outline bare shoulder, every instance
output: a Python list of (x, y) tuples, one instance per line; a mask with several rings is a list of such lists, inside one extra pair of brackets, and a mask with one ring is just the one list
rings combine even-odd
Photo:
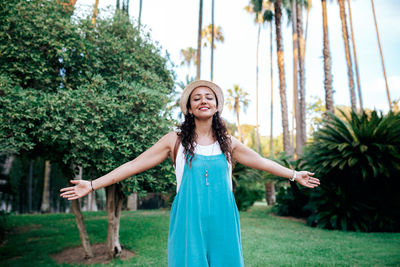
[(229, 135), (229, 136), (231, 140), (231, 145), (232, 151), (236, 149), (234, 148), (237, 148), (241, 143), (238, 139), (233, 136)]
[(169, 150), (172, 151), (175, 145), (176, 141), (178, 137), (176, 132), (172, 131), (163, 136), (160, 140), (162, 142), (169, 147)]

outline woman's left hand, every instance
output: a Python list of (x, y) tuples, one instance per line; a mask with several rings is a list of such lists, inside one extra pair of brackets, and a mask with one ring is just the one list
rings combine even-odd
[(296, 177), (295, 181), (304, 186), (310, 188), (314, 188), (321, 184), (320, 183), (319, 179), (312, 177), (310, 177), (314, 175), (315, 174), (307, 171), (298, 171)]

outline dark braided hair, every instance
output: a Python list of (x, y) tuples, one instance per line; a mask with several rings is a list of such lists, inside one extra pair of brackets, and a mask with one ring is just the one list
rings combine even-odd
[[(183, 123), (179, 128), (178, 136), (181, 138), (181, 142), (184, 148), (184, 153), (186, 156), (186, 160), (190, 165), (194, 157), (195, 141), (197, 137), (195, 130), (195, 123), (193, 114), (187, 114)], [(226, 158), (229, 163), (231, 162), (231, 140), (228, 134), (226, 126), (220, 115), (218, 111), (213, 115), (212, 122), (212, 127), (213, 135), (218, 142), (222, 151)]]

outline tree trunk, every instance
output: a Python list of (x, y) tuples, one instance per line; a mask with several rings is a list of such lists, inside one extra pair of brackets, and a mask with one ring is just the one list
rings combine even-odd
[(213, 81), (213, 73), (214, 51), (214, 0), (212, 0), (212, 23), (211, 44), (211, 81)]
[(271, 206), (275, 204), (276, 202), (275, 190), (275, 186), (273, 182), (266, 182), (265, 185), (266, 196), (266, 200), (269, 206)]
[(347, 64), (348, 72), (349, 85), (350, 93), (351, 104), (351, 108), (356, 112), (356, 100), (354, 86), (353, 74), (352, 67), (352, 63), (350, 53), (349, 44), (348, 31), (347, 26), (345, 9), (343, 0), (338, 0), (339, 5), (340, 9), (340, 15), (342, 26), (342, 31), (345, 49), (346, 60)]
[(88, 236), (85, 225), (83, 216), (81, 212), (80, 206), (79, 199), (77, 199), (71, 201), (71, 206), (73, 214), (74, 213), (79, 232), (82, 244), (85, 254), (85, 258), (91, 258), (93, 257), (93, 253), (90, 245)]
[(108, 255), (112, 258), (118, 257), (121, 255), (122, 249), (119, 239), (120, 216), (122, 207), (123, 201), (125, 197), (121, 190), (121, 186), (118, 184), (113, 184), (113, 185), (106, 187), (107, 207), (108, 220), (107, 237), (107, 247)]
[(334, 113), (333, 91), (332, 86), (331, 62), (331, 60), (329, 43), (328, 26), (327, 21), (327, 17), (326, 0), (322, 0), (322, 6), (323, 28), (323, 47), (324, 69), (324, 78), (325, 96), (325, 100), (326, 110), (332, 113)]
[(286, 92), (285, 73), (284, 66), (284, 62), (283, 43), (281, 31), (281, 19), (282, 13), (281, 6), (282, 0), (277, 0), (274, 2), (275, 16), (275, 28), (276, 32), (277, 52), (278, 63), (279, 77), (279, 83), (281, 103), (282, 120), (283, 132), (283, 143), (284, 149), (289, 155), (293, 155), (293, 151), (290, 145), (288, 119), (287, 105)]
[[(85, 258), (91, 258), (94, 256), (90, 245), (88, 235), (86, 229), (86, 228), (80, 206), (80, 199), (76, 199), (71, 201), (71, 208), (73, 213), (74, 213), (80, 236), (85, 255)], [(80, 167), (73, 166), (73, 172), (75, 175), (75, 180), (81, 180), (82, 178), (82, 168)]]
[(33, 170), (34, 160), (32, 159), (31, 158), (29, 166), (28, 183), (28, 212), (31, 212), (32, 210), (32, 190), (33, 174)]
[(389, 110), (392, 110), (392, 104), (389, 89), (386, 73), (384, 62), (382, 49), (380, 41), (379, 33), (376, 16), (374, 5), (374, 1), (372, 0), (371, 1), (371, 2), (373, 14), (375, 26), (377, 37), (378, 44), (379, 48), (383, 72), (385, 81), (387, 95), (389, 106)]
[(299, 103), (301, 122), (301, 145), (300, 143), (301, 148), (299, 150), (302, 155), (304, 145), (305, 145), (307, 140), (306, 127), (306, 111), (305, 88), (305, 46), (303, 36), (302, 6), (298, 2), (296, 12), (297, 12), (296, 19), (298, 39), (297, 38), (299, 50), (298, 56), (299, 58), (298, 62), (299, 66), (299, 81), (300, 79)]
[(270, 115), (270, 157), (274, 156), (273, 155), (273, 25), (271, 20), (270, 25), (270, 72), (271, 88), (270, 86), (271, 94), (271, 105), (270, 103), (271, 108)]
[(94, 5), (92, 17), (91, 21), (92, 25), (95, 25), (96, 24), (96, 20), (98, 13), (98, 8), (99, 0), (95, 0), (95, 4)]
[[(292, 12), (292, 24), (293, 58), (293, 109), (292, 124), (293, 132), (292, 134), (293, 136), (296, 128), (296, 142), (292, 136), (292, 146), (296, 148), (296, 154), (300, 156), (302, 149), (302, 141), (301, 143), (302, 138), (301, 133), (302, 133), (301, 126), (302, 125), (301, 120), (301, 116), (299, 103), (298, 90), (298, 61), (299, 47), (297, 30), (296, 21), (297, 12), (296, 11), (297, 8), (295, 0), (292, 0), (291, 6)], [(294, 124), (294, 118), (297, 121)], [(293, 126), (296, 125), (296, 127)], [(296, 143), (296, 146), (294, 144)]]
[(202, 14), (203, 4), (203, 0), (200, 0), (199, 3), (199, 20), (198, 31), (198, 35), (197, 54), (197, 71), (196, 80), (198, 80), (200, 79), (201, 67), (201, 43), (202, 35), (201, 37), (202, 29)]
[(138, 26), (140, 30), (141, 25), (141, 21), (142, 7), (142, 0), (140, 0), (139, 3), (139, 11), (138, 24), (140, 26)]
[(356, 51), (354, 34), (353, 27), (351, 9), (350, 0), (347, 0), (348, 7), (349, 13), (349, 17), (351, 34), (352, 42), (353, 52), (355, 67), (357, 83), (357, 85), (359, 100), (361, 112), (363, 111), (363, 105), (361, 89), (359, 74), (357, 56)]
[(256, 141), (257, 149), (258, 153), (261, 153), (260, 141), (259, 134), (259, 115), (258, 117), (259, 107), (258, 103), (259, 101), (259, 95), (258, 97), (259, 90), (258, 86), (259, 82), (259, 64), (258, 60), (259, 54), (259, 44), (260, 40), (261, 24), (259, 23), (258, 33), (257, 38), (256, 59)]
[(132, 194), (128, 196), (127, 207), (128, 210), (131, 211), (136, 211), (137, 209), (137, 193), (132, 193)]
[(41, 211), (42, 213), (46, 213), (50, 212), (50, 169), (51, 167), (50, 162), (51, 161), (47, 160), (45, 162), (45, 167), (43, 191), (42, 198)]

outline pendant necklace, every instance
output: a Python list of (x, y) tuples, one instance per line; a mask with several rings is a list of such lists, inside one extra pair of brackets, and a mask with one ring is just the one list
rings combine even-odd
[[(209, 186), (208, 178), (209, 174), (208, 173), (208, 169), (205, 163), (204, 159), (202, 160), (205, 171), (206, 185), (207, 186)], [(213, 151), (215, 143), (213, 143), (212, 148), (211, 155), (213, 155)]]

